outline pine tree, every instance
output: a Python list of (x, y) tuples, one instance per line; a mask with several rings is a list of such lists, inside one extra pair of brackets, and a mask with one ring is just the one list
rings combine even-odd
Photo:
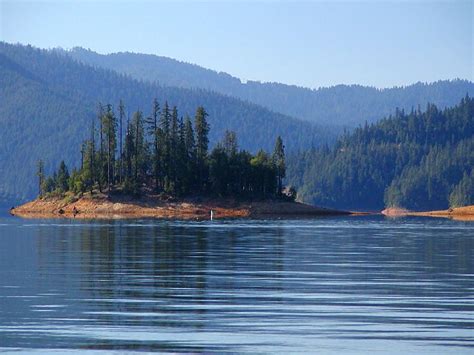
[(99, 191), (102, 192), (102, 188), (104, 180), (105, 180), (104, 167), (105, 167), (104, 162), (104, 150), (103, 127), (103, 120), (104, 112), (103, 107), (101, 103), (99, 103), (98, 106), (99, 131), (99, 146), (98, 169), (98, 179)]
[(203, 106), (197, 107), (195, 118), (196, 148), (196, 161), (198, 177), (198, 185), (201, 192), (206, 189), (207, 179), (207, 161), (209, 138), (208, 140), (209, 126), (206, 119), (208, 115)]
[(238, 160), (238, 149), (237, 136), (235, 132), (233, 131), (226, 130), (221, 144), (225, 153), (227, 157), (226, 166), (227, 173), (226, 184), (226, 189), (227, 193), (238, 194), (240, 190), (241, 180), (241, 167)]
[(454, 188), (451, 193), (449, 197), (449, 201), (450, 207), (460, 207), (470, 205), (474, 203), (474, 168), (469, 176), (465, 171), (462, 179), (460, 181)]
[(252, 158), (250, 162), (253, 171), (252, 174), (251, 189), (254, 196), (262, 198), (266, 198), (269, 196), (275, 196), (276, 187), (275, 170), (273, 162), (270, 156), (263, 150), (259, 150), (256, 155)]
[(101, 137), (105, 135), (105, 142), (106, 160), (107, 180), (108, 192), (110, 192), (114, 181), (113, 182), (114, 173), (113, 168), (115, 164), (116, 148), (116, 133), (117, 125), (115, 116), (112, 109), (112, 107), (109, 103), (106, 107), (106, 112), (102, 114), (101, 125), (103, 132), (101, 132)]
[(81, 151), (80, 149), (81, 157), (81, 161), (80, 166), (82, 170), (84, 167), (84, 156), (86, 152), (86, 142), (83, 142), (81, 145)]
[(143, 115), (141, 111), (138, 111), (134, 113), (131, 125), (133, 140), (132, 138), (133, 146), (133, 150), (131, 162), (133, 167), (133, 179), (132, 184), (134, 194), (139, 194), (142, 184), (145, 182), (147, 169), (147, 147), (145, 137), (145, 132)]
[(70, 178), (69, 173), (66, 165), (64, 161), (61, 161), (60, 166), (57, 173), (56, 181), (56, 185), (57, 189), (61, 192), (65, 192), (68, 191), (69, 183), (68, 185), (69, 176)]
[(283, 141), (279, 135), (276, 140), (275, 145), (274, 151), (272, 157), (273, 164), (275, 165), (277, 176), (277, 195), (281, 195), (283, 186), (282, 186), (284, 177), (285, 178), (286, 174), (285, 155)]
[(119, 183), (122, 184), (123, 182), (123, 119), (125, 115), (125, 107), (123, 102), (121, 98), (120, 100), (119, 105)]
[(95, 181), (94, 176), (94, 169), (95, 171), (94, 160), (95, 162), (94, 142), (92, 138), (84, 143), (84, 163), (82, 169), (76, 174), (71, 174), (71, 178), (73, 181), (69, 183), (70, 189), (77, 193), (79, 192), (83, 192), (87, 189), (89, 189), (92, 195)]
[(36, 174), (38, 178), (38, 191), (39, 197), (43, 197), (44, 192), (43, 189), (45, 178), (44, 168), (44, 164), (43, 160), (39, 160), (37, 163), (37, 172)]
[(89, 179), (87, 179), (91, 194), (93, 193), (94, 184), (97, 179), (96, 172), (97, 171), (96, 166), (96, 157), (95, 136), (95, 124), (93, 120), (91, 125), (90, 140), (90, 145), (88, 150), (89, 152), (88, 157), (89, 155), (89, 163), (88, 165), (90, 170)]
[(222, 143), (224, 150), (229, 157), (234, 155), (237, 154), (238, 146), (236, 133), (233, 131), (226, 130), (224, 136), (223, 142)]
[(195, 143), (194, 132), (191, 120), (187, 115), (184, 122), (184, 143), (186, 160), (186, 170), (185, 174), (186, 178), (186, 190), (188, 191), (194, 189), (196, 185), (197, 176), (196, 169), (196, 147)]
[(133, 128), (129, 118), (127, 118), (127, 126), (125, 138), (124, 162), (124, 172), (125, 190), (130, 191), (132, 188), (133, 184), (132, 165), (132, 161), (134, 149)]
[(147, 118), (146, 123), (147, 123), (148, 133), (152, 138), (153, 153), (152, 158), (152, 172), (154, 177), (155, 183), (155, 192), (159, 192), (160, 168), (159, 140), (160, 133), (158, 129), (158, 120), (160, 112), (159, 104), (156, 98), (154, 98), (152, 106), (152, 112), (151, 116)]
[(161, 155), (161, 166), (163, 179), (167, 181), (163, 181), (163, 185), (168, 185), (168, 180), (170, 175), (171, 155), (170, 143), (171, 143), (170, 135), (171, 115), (169, 107), (168, 102), (166, 102), (161, 113), (160, 122), (160, 141), (159, 148)]
[(188, 160), (186, 148), (186, 139), (185, 124), (182, 117), (178, 122), (178, 135), (177, 158), (177, 193), (181, 194), (185, 194), (188, 189), (187, 182), (187, 172)]
[(171, 193), (175, 193), (177, 186), (178, 170), (179, 150), (178, 152), (179, 134), (179, 123), (177, 107), (175, 105), (172, 110), (171, 118), (170, 135), (170, 158), (169, 181), (167, 191)]

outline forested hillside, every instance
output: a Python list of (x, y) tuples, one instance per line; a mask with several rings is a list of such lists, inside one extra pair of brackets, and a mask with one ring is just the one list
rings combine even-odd
[(279, 135), (285, 140), (288, 151), (305, 148), (324, 142), (331, 135), (324, 129), (300, 120), (272, 112), (259, 106), (204, 90), (166, 87), (155, 84), (140, 82), (115, 72), (78, 63), (70, 58), (53, 51), (40, 50), (30, 46), (12, 45), (0, 41), (0, 123), (3, 127), (0, 131), (0, 160), (2, 165), (0, 172), (0, 201), (12, 200), (19, 201), (32, 197), (38, 191), (33, 179), (37, 159), (44, 159), (46, 172), (52, 172), (54, 162), (64, 158), (69, 165), (78, 160), (77, 147), (84, 138), (91, 121), (96, 117), (96, 108), (99, 102), (109, 102), (117, 106), (121, 98), (127, 103), (126, 111), (131, 113), (139, 108), (147, 117), (150, 113), (152, 100), (156, 97), (160, 102), (168, 101), (170, 105), (180, 107), (180, 115), (193, 115), (196, 107), (205, 106), (209, 114), (208, 121), (212, 129), (209, 138), (212, 146), (227, 130), (233, 130), (238, 134), (241, 147), (253, 151), (259, 148), (272, 150), (274, 138)]
[(406, 113), (401, 111), (375, 124), (364, 126), (341, 138), (332, 149), (327, 148), (315, 149), (293, 157), (288, 163), (288, 181), (299, 189), (299, 196), (305, 201), (325, 206), (350, 209), (380, 209), (386, 206), (395, 206), (418, 210), (443, 209), (449, 206), (455, 207), (474, 203), (474, 99), (466, 97), (456, 107), (440, 110), (434, 105), (429, 105), (424, 113), (417, 110)]
[(455, 105), (467, 93), (474, 95), (474, 83), (464, 80), (440, 81), (428, 84), (420, 83), (404, 87), (381, 89), (356, 85), (341, 85), (313, 90), (305, 88), (276, 83), (262, 83), (255, 81), (242, 82), (238, 79), (226, 73), (218, 72), (165, 57), (133, 53), (119, 53), (103, 55), (81, 48), (75, 48), (70, 51), (59, 51), (85, 63), (114, 70), (144, 81), (157, 81), (162, 84), (187, 88), (203, 88), (252, 102), (278, 112), (321, 124), (355, 127), (366, 121), (370, 123), (394, 113), (396, 107), (408, 111), (419, 106), (426, 107), (427, 103), (433, 103), (441, 109)]

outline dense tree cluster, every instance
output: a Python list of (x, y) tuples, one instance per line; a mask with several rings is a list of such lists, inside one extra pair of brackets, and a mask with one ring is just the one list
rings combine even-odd
[(395, 115), (371, 125), (366, 125), (341, 138), (334, 148), (314, 149), (292, 157), (288, 163), (289, 181), (299, 188), (300, 197), (309, 202), (340, 208), (367, 209), (379, 209), (384, 206), (398, 206), (413, 209), (438, 209), (474, 203), (474, 100), (466, 95), (456, 107), (440, 110), (434, 105), (429, 105), (424, 113), (419, 108), (408, 113), (398, 109)]
[(62, 194), (70, 190), (75, 194), (98, 190), (105, 193), (121, 192), (139, 195), (143, 193), (164, 193), (175, 196), (204, 195), (258, 199), (282, 197), (283, 181), (286, 171), (284, 146), (281, 137), (277, 137), (273, 154), (269, 155), (261, 149), (255, 156), (244, 150), (239, 150), (236, 133), (232, 131), (226, 131), (222, 140), (209, 153), (209, 137), (210, 127), (207, 119), (208, 114), (202, 105), (197, 108), (193, 123), (190, 117), (180, 117), (176, 106), (170, 107), (166, 101), (162, 108), (155, 98), (150, 116), (145, 117), (141, 111), (136, 111), (125, 124), (125, 108), (122, 100), (118, 106), (118, 114), (114, 111), (111, 105), (99, 105), (97, 122), (93, 120), (90, 130), (90, 136), (81, 146), (81, 166), (70, 173), (63, 160), (60, 164), (58, 171), (49, 177), (45, 177), (43, 160), (38, 162), (37, 171), (40, 196), (51, 194)]

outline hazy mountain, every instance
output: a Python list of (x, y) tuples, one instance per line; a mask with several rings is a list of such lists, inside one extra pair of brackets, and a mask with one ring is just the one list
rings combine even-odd
[(262, 83), (255, 81), (244, 83), (229, 74), (206, 69), (199, 66), (160, 56), (132, 53), (118, 53), (103, 55), (77, 47), (68, 52), (61, 51), (82, 62), (114, 70), (140, 80), (187, 88), (199, 88), (212, 90), (219, 93), (239, 98), (268, 108), (274, 111), (322, 124), (338, 125), (351, 127), (377, 120), (394, 112), (396, 107), (406, 110), (420, 106), (423, 110), (429, 102), (442, 108), (454, 105), (467, 93), (474, 94), (474, 83), (464, 80), (440, 81), (428, 84), (418, 83), (409, 86), (381, 89), (356, 85), (341, 85), (313, 90), (305, 88), (275, 83)]
[(272, 149), (276, 137), (281, 134), (288, 150), (302, 149), (325, 141), (328, 134), (325, 130), (312, 124), (273, 112), (256, 105), (205, 90), (167, 87), (156, 84), (140, 82), (112, 71), (79, 63), (54, 51), (41, 50), (30, 46), (14, 45), (0, 42), (0, 140), (0, 159), (1, 163), (0, 178), (0, 202), (9, 199), (22, 200), (32, 197), (36, 191), (35, 165), (38, 159), (44, 159), (48, 171), (52, 171), (51, 163), (65, 159), (69, 166), (80, 161), (78, 154), (80, 142), (88, 135), (91, 122), (96, 116), (95, 112), (98, 102), (118, 105), (119, 99), (124, 100), (130, 113), (140, 108), (148, 116), (154, 96), (162, 103), (166, 100), (180, 109), (180, 115), (193, 115), (197, 106), (203, 105), (209, 113), (209, 122), (211, 126), (211, 143), (221, 138), (225, 129), (236, 130), (241, 147), (254, 151), (261, 147), (268, 150)]

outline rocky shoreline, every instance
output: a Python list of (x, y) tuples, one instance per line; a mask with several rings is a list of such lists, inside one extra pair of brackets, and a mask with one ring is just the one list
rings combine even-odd
[(389, 217), (417, 216), (429, 217), (433, 217), (450, 218), (455, 220), (470, 221), (474, 221), (474, 205), (464, 207), (452, 208), (446, 210), (428, 211), (419, 211), (421, 212), (411, 211), (400, 208), (388, 208), (382, 211), (382, 214)]
[(157, 197), (149, 196), (141, 198), (96, 196), (92, 197), (83, 197), (73, 201), (62, 198), (53, 198), (37, 199), (10, 210), (10, 214), (25, 218), (69, 218), (92, 219), (137, 218), (188, 219), (211, 219), (211, 211), (214, 218), (269, 218), (302, 217), (340, 215), (350, 215), (350, 212), (336, 210), (317, 207), (301, 203), (275, 200), (266, 201), (244, 202), (228, 199), (202, 199), (198, 198), (177, 200), (172, 199), (164, 200)]
[[(129, 196), (109, 196), (96, 194), (92, 196), (88, 195), (78, 198), (65, 198), (61, 197), (39, 198), (9, 210), (12, 215), (24, 218), (67, 218), (90, 219), (152, 218), (189, 220), (194, 219), (202, 220), (211, 218), (211, 210), (213, 219), (232, 218), (305, 218), (322, 216), (378, 214), (374, 213), (352, 212), (318, 207), (298, 202), (276, 200), (256, 201), (240, 201), (233, 199), (201, 198), (175, 199), (156, 196), (146, 196), (137, 199)], [(416, 212), (404, 209), (391, 207), (381, 211), (381, 214), (390, 217), (417, 216), (450, 218), (455, 220), (474, 221), (474, 206), (468, 206), (445, 210)]]

